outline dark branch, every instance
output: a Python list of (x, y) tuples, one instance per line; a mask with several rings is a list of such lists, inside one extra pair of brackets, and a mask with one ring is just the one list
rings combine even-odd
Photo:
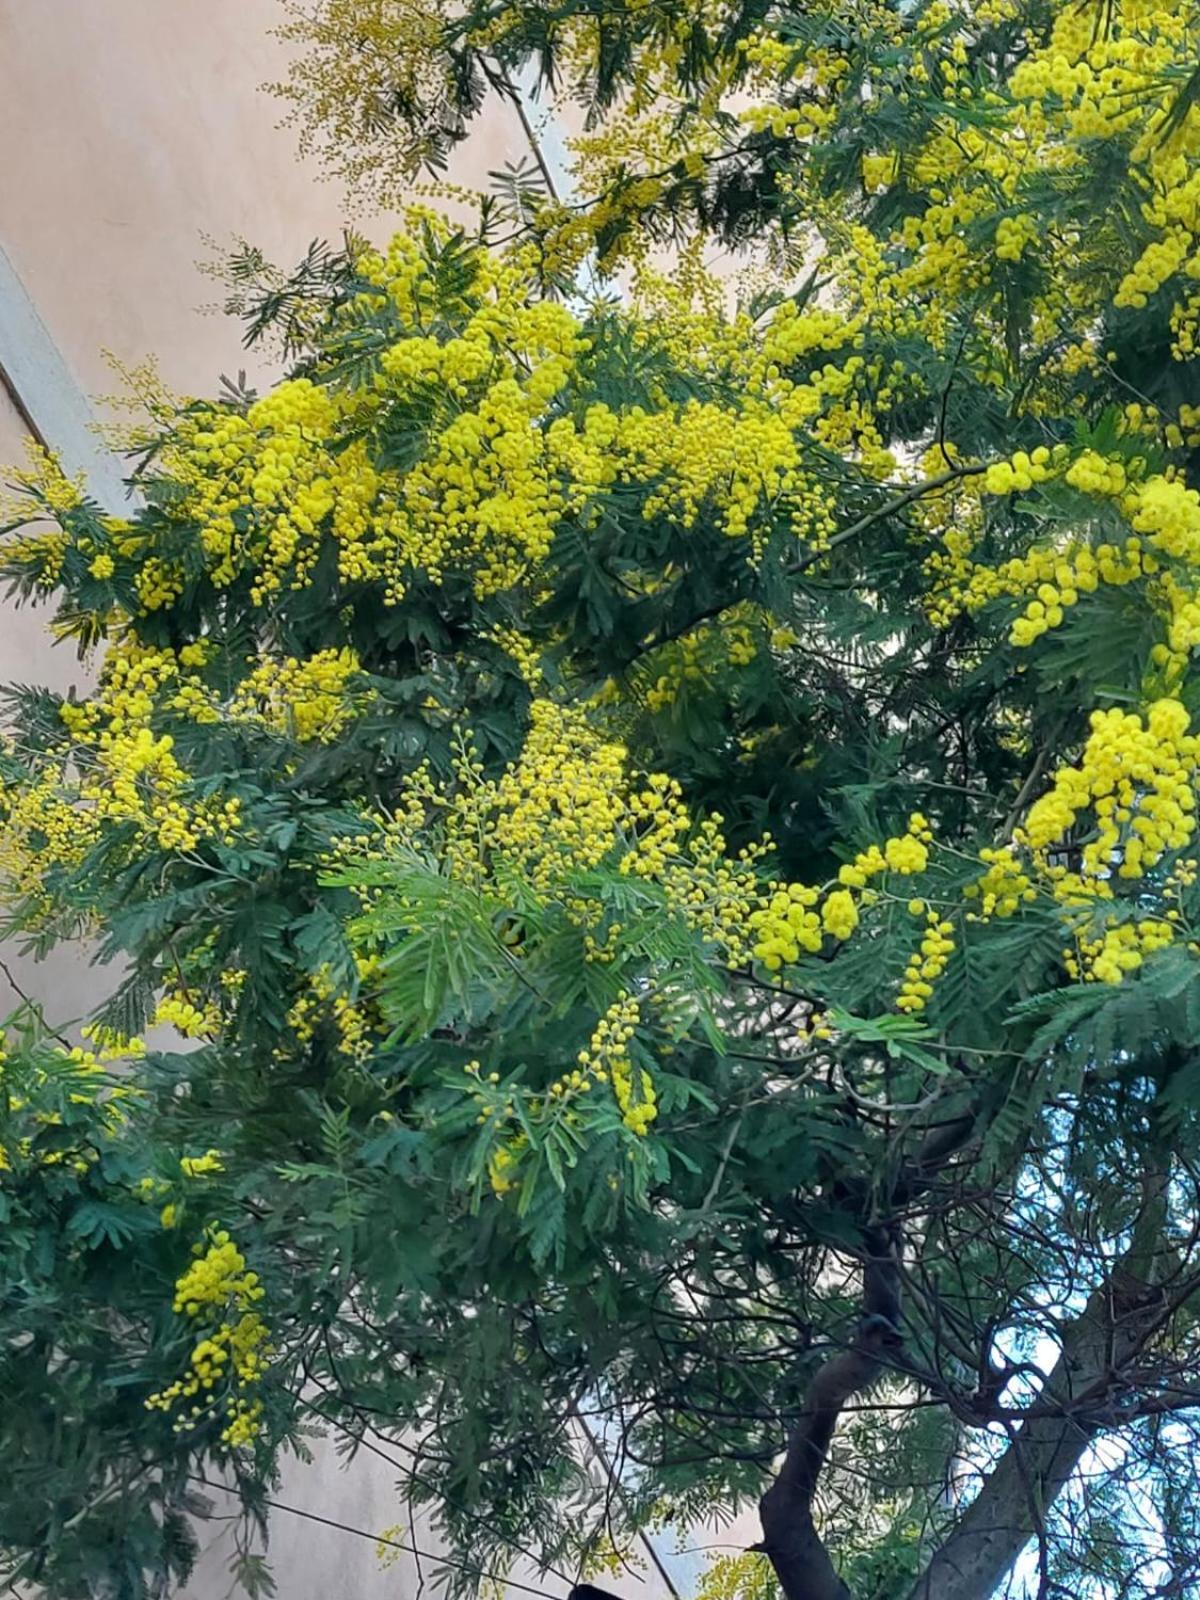
[(853, 1344), (829, 1358), (813, 1377), (802, 1412), (790, 1436), (783, 1464), (775, 1480), (759, 1502), (764, 1537), (761, 1547), (770, 1559), (788, 1600), (851, 1600), (850, 1592), (837, 1573), (812, 1517), (815, 1492), (842, 1409), (851, 1398), (877, 1380), (889, 1355), (898, 1354), (902, 1338), (898, 1324), (900, 1280), (894, 1240), (881, 1229), (874, 1231), (863, 1274), (863, 1312)]

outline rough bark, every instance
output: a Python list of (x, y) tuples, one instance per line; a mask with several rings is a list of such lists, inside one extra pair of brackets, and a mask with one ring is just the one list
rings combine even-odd
[(1165, 1314), (1167, 1301), (1160, 1287), (1164, 1254), (1159, 1229), (1162, 1197), (1156, 1182), (1130, 1246), (1078, 1317), (1064, 1328), (1060, 1356), (1042, 1388), (1037, 1415), (1026, 1421), (911, 1591), (908, 1600), (991, 1600), (1028, 1541), (1040, 1532), (1044, 1517), (1103, 1424), (1107, 1401), (1125, 1368), (1138, 1354)]
[(879, 1250), (868, 1259), (864, 1271), (864, 1314), (852, 1345), (834, 1355), (819, 1368), (810, 1385), (804, 1408), (792, 1431), (780, 1472), (759, 1503), (765, 1550), (788, 1600), (852, 1600), (849, 1590), (839, 1576), (815, 1526), (812, 1500), (842, 1408), (853, 1395), (869, 1386), (880, 1373), (889, 1351), (899, 1349), (897, 1266), (890, 1241), (879, 1241)]
[[(1025, 1420), (975, 1498), (928, 1564), (907, 1600), (991, 1600), (1102, 1425), (1109, 1402), (1119, 1392), (1122, 1369), (1135, 1359), (1167, 1312), (1167, 1298), (1161, 1289), (1167, 1252), (1162, 1237), (1167, 1179), (1162, 1172), (1147, 1175), (1142, 1211), (1129, 1246), (1079, 1315), (1063, 1329), (1060, 1358), (1046, 1379), (1035, 1413)], [(891, 1242), (875, 1245), (864, 1269), (864, 1314), (852, 1345), (832, 1356), (815, 1374), (777, 1477), (760, 1502), (763, 1543), (787, 1600), (855, 1600), (833, 1562), (813, 1520), (814, 1495), (842, 1409), (854, 1395), (870, 1386), (900, 1350), (898, 1266)]]

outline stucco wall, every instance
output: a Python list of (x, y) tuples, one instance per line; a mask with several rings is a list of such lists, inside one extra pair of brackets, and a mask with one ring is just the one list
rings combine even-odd
[[(259, 88), (285, 74), (286, 49), (268, 33), (283, 17), (277, 0), (0, 0), (0, 239), (27, 285), (36, 285), (36, 303), (87, 391), (106, 393), (113, 385), (102, 354), (106, 347), (128, 362), (155, 353), (169, 382), (195, 394), (210, 391), (219, 372), (245, 365), (237, 326), (196, 310), (214, 298), (214, 286), (195, 269), (206, 234), (222, 242), (241, 233), (281, 263), (296, 260), (313, 237), (338, 238), (345, 213), (344, 196), (296, 158), (294, 136), (278, 127), (281, 104)], [(486, 172), (528, 149), (512, 109), (498, 104), (490, 108), (453, 167), (457, 181), (486, 183)], [(386, 218), (368, 231), (386, 232)]]

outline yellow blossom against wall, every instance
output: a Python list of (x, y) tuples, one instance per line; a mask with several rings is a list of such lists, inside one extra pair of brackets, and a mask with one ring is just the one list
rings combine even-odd
[[(17, 1415), (64, 1438), (52, 1530), (0, 1479), (0, 1513), (57, 1580), (46, 1593), (134, 1588), (123, 1570), (64, 1565), (60, 1523), (90, 1563), (130, 1544), (99, 1483), (118, 1482), (142, 1513), (135, 1561), (159, 1562), (170, 1491), (217, 1467), (261, 1484), (316, 1410), (357, 1435), (364, 1414), (421, 1432), (422, 1481), (463, 1576), (503, 1570), (516, 1537), (550, 1567), (584, 1571), (601, 1512), (616, 1538), (745, 1497), (804, 1413), (796, 1369), (851, 1342), (872, 1372), (841, 1423), (814, 1511), (854, 1594), (919, 1588), (914, 1552), (957, 1512), (933, 1489), (967, 1422), (996, 1431), (980, 1386), (996, 1325), (1039, 1337), (1048, 1277), (1110, 1287), (1117, 1236), (1187, 1241), (1200, 988), (1200, 354), (1200, 6), (1196, 0), (854, 0), (759, 6), (732, 1), (318, 0), (290, 11), (297, 97), (338, 141), (356, 179), (372, 155), (440, 158), (476, 110), (535, 68), (585, 112), (568, 153), (576, 194), (512, 171), (476, 200), (435, 181), (457, 221), (414, 208), (391, 242), (313, 246), (292, 275), (239, 248), (233, 309), (289, 363), (280, 382), (174, 402), (141, 373), (150, 426), (124, 435), (135, 494), (113, 515), (39, 447), (0, 517), (0, 574), (85, 661), (87, 691), (9, 690), (0, 758), (0, 921), (36, 954), (83, 935), (112, 980), (84, 1043), (5, 1044), (0, 1066), (0, 1206), (20, 1294), (0, 1294), (32, 1399)], [(648, 1475), (627, 1505), (575, 1496), (580, 1394)], [(701, 1600), (765, 1600), (771, 1563), (755, 1553), (712, 1563)], [(1111, 1372), (1123, 1418), (1158, 1412), (1171, 1360)], [(1046, 1516), (1054, 1570), (1100, 1561), (1083, 1520)], [(895, 1410), (908, 1342), (944, 1405)], [(1182, 1505), (1168, 1454), (1142, 1484)], [(1023, 1198), (1054, 1193), (1031, 1247)], [(873, 1452), (877, 1378), (889, 1449)]]
[[(685, 8), (675, 30), (633, 29), (628, 81), (576, 147), (583, 190), (604, 196), (594, 207), (545, 212), (539, 248), (550, 248), (557, 230), (644, 254), (645, 234), (613, 235), (615, 215), (647, 216), (678, 178), (678, 209), (691, 216), (686, 186), (752, 149), (720, 126), (715, 110), (736, 103), (742, 128), (791, 144), (795, 158), (774, 176), (783, 212), (791, 196), (800, 233), (815, 219), (807, 262), (823, 293), (782, 300), (760, 332), (755, 362), (732, 356), (752, 327), (740, 312), (720, 332), (710, 311), (676, 305), (659, 334), (684, 341), (738, 383), (747, 400), (732, 432), (723, 406), (685, 405), (669, 438), (660, 418), (594, 421), (604, 448), (628, 449), (635, 478), (656, 463), (664, 479), (647, 501), (689, 521), (700, 498), (717, 497), (727, 532), (755, 531), (764, 502), (787, 501), (801, 538), (815, 546), (836, 534), (837, 516), (802, 444), (852, 456), (863, 475), (911, 481), (888, 437), (891, 413), (916, 399), (939, 402), (938, 440), (920, 456), (925, 480), (950, 479), (913, 512), (928, 530), (929, 617), (944, 626), (965, 612), (1004, 616), (1010, 642), (1024, 649), (1063, 628), (1097, 590), (1132, 588), (1162, 622), (1146, 678), (1149, 696), (1173, 688), (1200, 633), (1196, 572), (1196, 493), (1167, 454), (1184, 444), (1191, 403), (1166, 407), (1113, 386), (1126, 414), (1116, 449), (1063, 440), (1061, 417), (1084, 417), (1114, 352), (1103, 348), (1107, 323), (1163, 302), (1177, 360), (1186, 361), (1197, 255), (1193, 160), (1200, 147), (1200, 116), (1182, 91), (1200, 32), (1197, 8), (1131, 0), (1108, 8), (1100, 26), (1074, 7), (1043, 14), (1014, 3), (972, 9), (938, 0), (903, 13), (866, 0), (842, 31), (793, 37), (766, 23), (699, 58), (693, 29), (734, 24), (729, 7)], [(965, 454), (947, 423), (956, 371), (1013, 402), (1012, 416), (1045, 419), (1045, 440), (991, 459)], [(852, 105), (860, 108), (864, 188), (897, 196), (901, 220), (879, 222), (838, 184), (827, 204), (821, 168), (809, 168)], [(583, 15), (548, 24), (568, 78), (594, 83), (601, 38)], [(652, 709), (669, 707), (677, 683), (694, 675), (698, 638), (685, 637), (646, 687)], [(885, 86), (925, 133), (893, 149), (894, 121), (871, 122)], [(873, 52), (894, 51), (897, 83), (877, 84)], [(933, 357), (952, 362), (945, 394), (929, 393)], [(1026, 521), (1019, 540), (996, 532), (1015, 504)], [(662, 291), (644, 263), (636, 276), (647, 297)], [(504, 36), (507, 19), (495, 17), (474, 40)]]
[[(1199, 28), (1196, 6), (1125, 0), (1108, 8), (1098, 26), (1085, 7), (1044, 10), (1015, 3), (973, 7), (942, 0), (901, 10), (874, 0), (859, 0), (829, 25), (790, 31), (772, 17), (759, 23), (731, 5), (688, 6), (662, 26), (653, 16), (624, 18), (629, 61), (615, 91), (605, 73), (605, 32), (589, 14), (566, 12), (535, 26), (519, 6), (483, 17), (468, 7), (459, 40), (449, 17), (439, 43), (466, 43), (486, 54), (489, 44), (544, 37), (566, 84), (595, 102), (593, 123), (572, 143), (578, 187), (592, 202), (574, 207), (548, 202), (538, 232), (544, 251), (575, 261), (596, 241), (615, 258), (645, 259), (647, 232), (624, 224), (654, 217), (658, 204), (673, 210), (672, 233), (712, 226), (713, 182), (752, 161), (766, 132), (783, 146), (769, 168), (763, 204), (810, 239), (810, 261), (845, 309), (874, 331), (946, 345), (964, 301), (971, 300), (989, 337), (965, 342), (960, 358), (985, 384), (1006, 382), (1005, 324), (1015, 270), (1032, 275), (1030, 336), (1047, 349), (1023, 401), (1034, 411), (1069, 393), (1071, 377), (1104, 361), (1097, 332), (1106, 310), (1141, 309), (1161, 287), (1172, 295), (1176, 355), (1187, 356), (1195, 318), (1196, 186), (1190, 170), (1200, 142), (1196, 104), (1181, 97)], [(824, 168), (812, 164), (836, 129), (852, 122), (865, 190), (902, 193), (901, 220), (877, 231), (865, 226), (843, 183), (830, 204)], [(316, 127), (331, 121), (331, 104), (305, 92), (301, 67), (293, 91)], [(925, 135), (896, 149), (898, 106)], [(1121, 204), (1104, 212), (1102, 184), (1116, 171), (1124, 188)], [(388, 18), (366, 4), (363, 37), (387, 33)], [(328, 60), (332, 31), (314, 23), (315, 60)], [(423, 60), (438, 57), (438, 27), (432, 23)], [(868, 407), (858, 421), (862, 445), (869, 445), (872, 421)], [(892, 79), (881, 84), (878, 59), (891, 52)], [(1123, 229), (1116, 213), (1137, 213)], [(342, 96), (354, 95), (344, 71)]]
[[(844, 547), (897, 507), (923, 567), (925, 615), (935, 629), (993, 628), (1030, 657), (1119, 591), (1144, 608), (1155, 631), (1140, 683), (1147, 706), (1176, 692), (1200, 633), (1200, 498), (1185, 476), (1198, 412), (1128, 398), (1103, 439), (1082, 410), (1098, 365), (1101, 321), (1170, 292), (1176, 356), (1185, 357), (1196, 110), (1172, 99), (1195, 32), (1194, 9), (1120, 0), (1099, 35), (1067, 8), (1043, 25), (1016, 5), (986, 7), (977, 26), (1018, 30), (983, 91), (971, 18), (943, 0), (901, 14), (865, 0), (841, 37), (781, 38), (766, 23), (708, 62), (690, 99), (670, 90), (697, 22), (716, 30), (729, 15), (720, 5), (692, 9), (635, 49), (621, 125), (598, 122), (576, 145), (578, 171), (609, 190), (596, 207), (543, 217), (514, 247), (481, 252), (427, 211), (382, 250), (359, 247), (309, 360), (264, 396), (182, 405), (156, 448), (147, 480), (157, 519), (99, 517), (50, 456), (15, 480), (68, 530), (17, 534), (5, 562), (28, 590), (47, 591), (78, 568), (93, 585), (88, 638), (109, 643), (98, 694), (63, 706), (61, 757), (6, 788), (3, 866), (11, 884), (36, 901), (49, 871), (72, 871), (117, 837), (131, 862), (150, 845), (178, 857), (257, 844), (242, 801), (188, 766), (189, 729), (241, 725), (310, 749), (286, 754), (279, 769), (290, 781), (380, 709), (362, 614), (373, 603), (397, 615), (389, 673), (415, 604), (451, 608), (461, 592), (491, 611), (480, 631), (537, 696), (522, 757), (449, 801), (410, 772), (382, 814), (394, 837), (441, 806), (448, 860), (466, 876), (499, 853), (541, 893), (610, 858), (665, 893), (734, 965), (755, 959), (771, 972), (859, 938), (877, 881), (896, 881), (899, 904), (937, 856), (922, 825), (844, 853), (839, 888), (764, 878), (765, 836), (730, 857), (718, 817), (693, 818), (678, 780), (659, 773), (635, 787), (620, 742), (598, 731), (629, 683), (649, 714), (669, 721), (694, 690), (731, 680), (745, 699), (743, 667), (801, 678), (829, 641), (739, 594), (634, 640), (628, 678), (593, 693), (586, 732), (557, 673), (576, 645), (569, 625), (530, 622), (578, 550), (602, 565), (614, 524), (646, 531), (615, 580), (637, 603), (668, 600), (688, 577), (686, 543), (720, 535), (751, 574), (821, 583)], [(794, 150), (778, 194), (813, 207), (812, 268), (821, 288), (729, 309), (688, 244), (677, 280), (639, 256), (628, 312), (547, 297), (544, 272), (557, 233), (591, 246), (622, 216), (651, 213), (677, 160), (688, 182), (703, 183), (742, 139), (771, 137)], [(1089, 231), (1038, 224), (1046, 183), (1087, 186), (1098, 139), (1120, 151), (1153, 241), (1135, 253), (1093, 207)], [(971, 852), (980, 870), (950, 917), (1012, 917), (1044, 900), (1050, 865), (1016, 835)], [(358, 1058), (376, 1025), (345, 979), (319, 967), (287, 1001), (287, 1027), (304, 1044), (335, 1014), (340, 1053)], [(806, 162), (844, 117), (847, 95), (863, 113), (856, 172), (868, 197), (903, 195), (897, 212), (823, 201)], [(873, 48), (893, 50), (922, 134), (899, 148), (884, 144), (859, 81)], [(950, 402), (960, 374), (1010, 403), (1008, 431), (1034, 421), (1046, 438), (978, 449)], [(953, 936), (941, 907), (896, 986), (907, 1010), (925, 1004)], [(428, 52), (445, 18), (403, 6), (378, 10), (362, 40), (378, 67), (393, 27)], [(175, 993), (184, 1030), (206, 1038), (239, 997), (181, 985)], [(274, 631), (291, 605), (320, 607), (329, 594), (346, 631), (334, 641)], [(224, 643), (182, 621), (195, 611), (237, 613), (248, 646), (232, 671)], [(341, 4), (316, 25), (322, 64), (307, 89), (335, 97)], [(591, 73), (601, 36), (585, 16), (562, 30), (571, 72)], [(450, 726), (467, 708), (432, 671), (424, 702)], [(605, 362), (624, 344), (649, 373), (623, 392)], [(1010, 327), (1016, 271), (1034, 274), (1025, 323)], [(781, 736), (759, 728), (737, 736), (747, 763)], [(613, 956), (609, 931), (587, 928), (596, 965)], [(608, 182), (644, 157), (661, 176)], [(740, 95), (736, 135), (714, 114)], [(917, 407), (918, 449), (904, 433), (906, 407)], [(1136, 829), (1121, 870), (1140, 870)]]
[[(29, 509), (62, 519), (62, 535), (15, 535), (4, 559), (25, 585), (45, 590), (71, 571), (95, 586), (88, 640), (108, 645), (95, 694), (60, 705), (61, 739), (3, 789), (2, 865), (12, 889), (50, 913), (49, 880), (84, 871), (98, 849), (131, 865), (149, 850), (212, 871), (219, 853), (262, 849), (264, 823), (191, 757), (199, 734), (271, 739), (279, 779), (291, 784), (381, 716), (412, 607), (489, 607), (473, 689), (425, 643), (422, 717), (469, 729), (470, 695), (495, 682), (498, 656), (534, 696), (521, 752), (500, 769), (464, 756), (453, 781), (410, 763), (379, 804), (368, 768), (346, 770), (345, 819), (308, 856), (331, 859), (362, 831), (415, 849), (436, 818), (441, 864), (459, 881), (495, 881), (497, 862), (546, 902), (565, 894), (597, 967), (612, 961), (618, 940), (573, 881), (609, 865), (649, 887), (734, 970), (756, 963), (769, 973), (869, 938), (864, 913), (913, 899), (913, 881), (946, 867), (924, 815), (851, 851), (823, 885), (769, 876), (767, 831), (730, 850), (721, 813), (696, 816), (677, 777), (638, 769), (616, 730), (617, 680), (571, 704), (576, 636), (552, 612), (574, 551), (604, 551), (615, 527), (630, 545), (617, 580), (632, 606), (660, 606), (689, 580), (688, 542), (716, 540), (752, 584), (828, 572), (845, 545), (901, 507), (926, 583), (916, 601), (936, 629), (998, 614), (1010, 644), (1033, 651), (1085, 605), (1128, 590), (1156, 630), (1142, 673), (1148, 705), (1179, 682), (1200, 629), (1200, 498), (1177, 466), (1197, 419), (1182, 405), (1168, 428), (1142, 403), (1125, 406), (1104, 449), (1084, 440), (972, 455), (946, 436), (903, 467), (885, 437), (884, 415), (920, 394), (919, 366), (871, 348), (881, 330), (940, 346), (940, 322), (919, 330), (900, 306), (961, 291), (917, 239), (902, 291), (879, 268), (878, 238), (858, 226), (828, 244), (843, 279), (833, 297), (728, 312), (689, 281), (681, 293), (647, 268), (634, 310), (589, 314), (540, 295), (534, 246), (480, 253), (439, 220), (422, 214), (383, 251), (361, 253), (312, 362), (259, 399), (183, 405), (155, 454), (151, 519), (100, 517), (48, 455), (18, 477)], [(647, 713), (669, 720), (694, 686), (803, 675), (829, 641), (736, 594), (678, 626), (633, 636), (627, 680)], [(894, 978), (893, 1002), (907, 1012), (926, 1009), (967, 917), (987, 920), (1066, 900), (1041, 844), (1022, 834), (973, 849), (974, 879), (928, 908), (928, 927)], [(353, 967), (317, 963), (286, 997), (284, 1051), (309, 1047), (328, 1025), (346, 1059), (365, 1059), (383, 1025)], [(217, 1038), (243, 1002), (196, 940), (159, 1013), (193, 1038)], [(1134, 878), (1162, 854), (1144, 797), (1119, 870)], [(622, 396), (603, 372), (622, 342), (653, 374)], [(922, 182), (937, 187), (936, 159), (960, 160), (931, 134)], [(1182, 807), (1193, 777), (1190, 766), (1171, 777), (1171, 804)], [(751, 762), (775, 727), (738, 737)], [(1183, 848), (1186, 830), (1170, 824), (1162, 848)], [(332, 635), (311, 643), (316, 616)]]
[(345, 183), (361, 205), (366, 196), (379, 197), (392, 206), (412, 193), (406, 182), (422, 165), (428, 152), (421, 138), (413, 138), (401, 122), (393, 121), (386, 141), (388, 153), (382, 164), (375, 141), (362, 139), (367, 128), (383, 129), (386, 107), (398, 91), (406, 99), (435, 107), (443, 101), (448, 87), (435, 55), (446, 15), (441, 4), (415, 0), (328, 0), (318, 9), (287, 0), (287, 19), (277, 31), (285, 46), (303, 46), (304, 54), (289, 51), (295, 58), (288, 81), (272, 88), (288, 107), (288, 121), (299, 124), (302, 149), (324, 161)]
[[(19, 1176), (34, 1169), (67, 1165), (84, 1174), (96, 1163), (106, 1142), (117, 1139), (125, 1131), (136, 1088), (120, 1079), (146, 1052), (142, 1039), (107, 1036), (102, 1043), (91, 1028), (84, 1032), (85, 1044), (73, 1046), (53, 1041), (31, 1053), (15, 1027), (0, 1030), (0, 1102), (3, 1108), (3, 1131), (0, 1135), (0, 1172)], [(51, 1146), (38, 1137), (48, 1128), (63, 1130), (63, 1137)]]
[[(884, 315), (910, 322), (923, 316), (922, 290), (939, 299), (975, 290), (1000, 270), (1036, 264), (1046, 277), (1035, 307), (1043, 327), (1060, 317), (1068, 361), (1088, 352), (1097, 297), (1136, 310), (1165, 285), (1173, 293), (1175, 349), (1184, 356), (1193, 348), (1196, 321), (1197, 195), (1191, 164), (1200, 137), (1194, 105), (1175, 105), (1198, 31), (1195, 6), (1121, 0), (1097, 23), (1086, 7), (1044, 11), (1004, 0), (978, 8), (948, 0), (901, 9), (872, 0), (838, 8), (836, 26), (789, 30), (720, 1), (684, 7), (658, 26), (652, 8), (625, 18), (626, 69), (613, 86), (604, 27), (584, 8), (531, 22), (520, 5), (504, 11), (468, 6), (460, 19), (435, 5), (379, 7), (374, 0), (326, 0), (290, 26), (289, 40), (307, 48), (282, 87), (310, 144), (324, 145), (344, 171), (392, 196), (406, 159), (454, 125), (445, 114), (451, 48), (530, 50), (535, 37), (554, 59), (560, 92), (593, 105), (588, 127), (567, 140), (573, 180), (590, 205), (570, 207), (546, 197), (540, 222), (547, 256), (556, 266), (575, 265), (599, 241), (605, 262), (645, 261), (650, 239), (638, 224), (662, 205), (675, 207), (677, 228), (700, 223), (712, 181), (767, 134), (782, 147), (773, 182), (801, 221), (831, 221), (806, 164), (845, 117), (876, 57), (892, 50), (893, 91), (928, 130), (923, 141), (902, 156), (885, 142), (895, 120), (872, 124), (870, 99), (860, 116), (860, 175), (868, 194), (904, 183), (925, 203), (898, 224), (893, 237), (912, 258), (879, 281), (869, 260), (842, 259)], [(1048, 181), (1062, 190), (1087, 180), (1097, 148), (1106, 144), (1127, 158), (1145, 243), (1114, 250), (1115, 233), (1073, 221), (1050, 233), (1041, 225)], [(425, 73), (427, 98), (400, 91), (392, 115), (380, 112), (378, 72), (387, 74), (390, 36), (393, 76)], [(973, 57), (989, 27), (999, 33), (1002, 67), (981, 84)]]
[[(203, 721), (217, 718), (213, 701), (170, 652), (146, 651), (130, 641), (108, 652), (98, 694), (87, 702), (67, 701), (61, 706), (62, 754), (31, 780), (7, 785), (0, 792), (0, 863), (12, 890), (36, 897), (48, 869), (77, 865), (105, 834), (120, 832), (134, 851), (152, 845), (165, 851), (189, 853), (206, 840), (233, 840), (240, 827), (240, 799), (202, 796), (177, 758), (173, 736), (150, 726), (165, 710)], [(61, 759), (69, 748), (75, 755), (71, 771), (64, 770)]]
[(252, 1309), (266, 1295), (256, 1272), (246, 1270), (246, 1259), (226, 1231), (213, 1225), (193, 1248), (193, 1262), (175, 1283), (174, 1313), (187, 1319), (192, 1333), (198, 1335), (184, 1376), (146, 1399), (146, 1409), (176, 1413), (175, 1430), (179, 1433), (198, 1426), (211, 1413), (219, 1413), (224, 1419), (221, 1441), (232, 1447), (250, 1445), (258, 1434), (263, 1401), (252, 1397), (254, 1387), (261, 1382), (271, 1353), (267, 1326), (259, 1312)]
[[(439, 584), (448, 572), (469, 571), (482, 598), (535, 574), (564, 521), (599, 519), (598, 497), (626, 485), (638, 491), (646, 520), (663, 516), (689, 528), (703, 508), (731, 538), (761, 540), (766, 518), (786, 514), (801, 541), (818, 547), (834, 528), (831, 498), (812, 468), (817, 444), (879, 451), (860, 389), (868, 376), (852, 351), (855, 328), (824, 312), (802, 317), (785, 306), (759, 352), (744, 349), (751, 322), (699, 319), (680, 306), (649, 329), (667, 351), (702, 320), (712, 378), (727, 396), (615, 408), (586, 394), (592, 340), (567, 308), (537, 297), (531, 253), (469, 257), (452, 337), (421, 331), (435, 291), (429, 252), (417, 236), (400, 235), (384, 254), (365, 254), (356, 264), (362, 288), (338, 314), (339, 338), (351, 346), (362, 319), (373, 314), (395, 323), (395, 341), (373, 346), (361, 376), (334, 387), (303, 377), (287, 380), (245, 409), (194, 404), (183, 411), (156, 463), (171, 479), (170, 519), (199, 535), (188, 561), (143, 549), (127, 527), (94, 530), (89, 570), (119, 586), (131, 566), (135, 605), (150, 614), (177, 601), (198, 562), (218, 590), (248, 575), (255, 604), (324, 579), (323, 552), (346, 585), (379, 584), (395, 604), (417, 575)], [(366, 441), (396, 407), (412, 409), (420, 440), (405, 469), (385, 466)], [(59, 555), (39, 536), (12, 553), (41, 585), (53, 583)], [(29, 480), (49, 510), (60, 493), (51, 462)], [(779, 369), (821, 350), (834, 355), (797, 380)], [(444, 247), (450, 236), (443, 223), (425, 223)]]

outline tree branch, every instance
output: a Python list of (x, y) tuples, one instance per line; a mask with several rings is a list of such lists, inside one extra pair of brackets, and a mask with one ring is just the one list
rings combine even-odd
[(899, 1273), (894, 1242), (883, 1228), (873, 1231), (863, 1275), (863, 1314), (853, 1343), (827, 1360), (813, 1377), (803, 1409), (789, 1439), (784, 1461), (776, 1478), (759, 1503), (764, 1538), (761, 1547), (771, 1561), (787, 1600), (851, 1600), (850, 1592), (838, 1574), (813, 1521), (813, 1504), (816, 1488), (841, 1411), (847, 1402), (877, 1379), (889, 1354), (899, 1350)]
[(908, 1600), (990, 1600), (1073, 1472), (1102, 1425), (1096, 1402), (1121, 1376), (1169, 1312), (1169, 1298), (1162, 1287), (1172, 1253), (1164, 1244), (1168, 1174), (1157, 1170), (1147, 1174), (1143, 1184), (1143, 1204), (1128, 1247), (1082, 1310), (1063, 1330), (1060, 1356), (1043, 1385), (1044, 1412), (1026, 1419), (1012, 1434), (1010, 1445), (912, 1589)]
[(987, 462), (957, 466), (937, 476), (916, 483), (834, 535), (821, 547), (813, 550), (788, 568), (789, 575), (798, 575), (837, 548), (856, 537), (874, 524), (892, 515), (918, 500), (964, 478), (981, 475), (987, 471)]

